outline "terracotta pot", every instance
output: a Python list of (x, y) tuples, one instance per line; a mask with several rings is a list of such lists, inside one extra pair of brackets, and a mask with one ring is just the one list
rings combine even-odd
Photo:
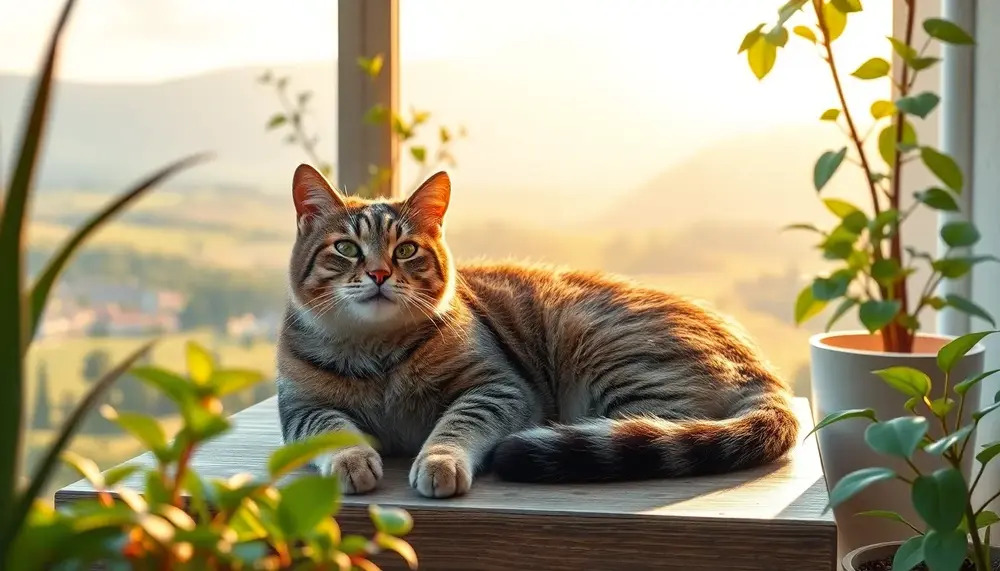
[[(842, 571), (859, 571), (861, 565), (870, 562), (875, 561), (894, 556), (896, 552), (902, 544), (902, 541), (888, 542), (869, 545), (855, 549), (842, 558)], [(1000, 556), (1000, 548), (996, 547), (991, 547), (991, 557), (995, 562)]]
[[(885, 383), (871, 371), (897, 366), (911, 367), (926, 373), (932, 380), (932, 396), (940, 396), (944, 378), (936, 363), (936, 351), (954, 337), (918, 333), (913, 354), (881, 352), (881, 337), (865, 332), (836, 332), (811, 337), (811, 375), (813, 415), (817, 422), (831, 413), (850, 409), (873, 408), (879, 421), (910, 414), (904, 408), (907, 397)], [(878, 509), (898, 512), (911, 521), (922, 521), (911, 508), (910, 487), (896, 480), (872, 485), (833, 511), (838, 527), (838, 553), (842, 554), (875, 543), (906, 540), (909, 530), (900, 525), (887, 525), (883, 519), (855, 515), (859, 512)], [(890, 467), (901, 474), (910, 474), (910, 469), (903, 461), (871, 451), (864, 442), (864, 432), (869, 423), (859, 418), (832, 425), (816, 433), (828, 489), (832, 489), (841, 478), (858, 469), (876, 466)], [(983, 371), (985, 348), (979, 343), (953, 368), (951, 385)], [(919, 453), (913, 460), (925, 473), (946, 466), (942, 458)], [(968, 393), (962, 425), (970, 421), (972, 411), (979, 407), (980, 397), (978, 387)], [(934, 439), (941, 436), (940, 426), (932, 422), (929, 433)], [(972, 468), (973, 454), (969, 454), (963, 467), (967, 475)]]

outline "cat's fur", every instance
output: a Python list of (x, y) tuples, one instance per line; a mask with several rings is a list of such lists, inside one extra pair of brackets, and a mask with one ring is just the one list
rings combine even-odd
[[(290, 263), (290, 301), (278, 348), (278, 398), (283, 433), (287, 442), (332, 430), (360, 431), (375, 437), (383, 455), (416, 455), (409, 481), (423, 496), (445, 497), (466, 493), (476, 472), (490, 463), (501, 478), (529, 482), (601, 481), (710, 474), (752, 467), (778, 460), (795, 445), (799, 433), (788, 390), (737, 325), (691, 301), (607, 275), (528, 265), (489, 264), (456, 269), (444, 240), (443, 221), (450, 197), (450, 182), (445, 172), (434, 175), (406, 201), (367, 201), (339, 194), (312, 168), (303, 164), (294, 172), (293, 191), (299, 230)], [(319, 459), (321, 472), (338, 474), (348, 494), (374, 489), (383, 473), (380, 452), (358, 445)], [(361, 251), (354, 259), (338, 251), (339, 240), (351, 240)], [(417, 246), (416, 254), (401, 260), (396, 254), (409, 255), (407, 241)], [(361, 301), (381, 290), (388, 299)]]

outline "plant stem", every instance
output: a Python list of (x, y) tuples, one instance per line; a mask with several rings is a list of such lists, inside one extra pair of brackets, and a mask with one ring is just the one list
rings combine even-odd
[(981, 508), (976, 511), (974, 515), (977, 515), (984, 511), (989, 504), (993, 501), (1000, 497), (1000, 491), (998, 491), (984, 502)]
[[(899, 211), (902, 191), (902, 151), (898, 148), (903, 141), (906, 122), (903, 114), (896, 114), (894, 163), (891, 180), (890, 208)], [(883, 329), (883, 343), (886, 350), (898, 352), (912, 352), (913, 340), (913, 332), (899, 322), (894, 321)], [(903, 279), (893, 283), (891, 287), (891, 298), (899, 301), (901, 315), (909, 315), (907, 280)], [(906, 0), (907, 11), (904, 41), (906, 46), (912, 45), (915, 20), (915, 11), (914, 0)], [(901, 220), (890, 239), (890, 259), (902, 260), (902, 249)], [(900, 98), (907, 96), (911, 87), (909, 66), (903, 60), (901, 74), (897, 86)]]
[(990, 571), (989, 562), (984, 560), (983, 547), (982, 542), (975, 524), (976, 514), (973, 510), (970, 499), (966, 501), (965, 509), (966, 517), (969, 523), (971, 541), (973, 545), (973, 560), (977, 571)]
[[(812, 0), (822, 35), (822, 43), (825, 53), (825, 58), (831, 73), (839, 100), (848, 128), (850, 137), (858, 153), (860, 161), (865, 172), (864, 176), (868, 183), (871, 198), (875, 215), (878, 216), (881, 212), (876, 186), (870, 175), (872, 171), (863, 147), (863, 141), (859, 133), (847, 104), (846, 98), (834, 57), (832, 47), (832, 42), (823, 11), (823, 5), (822, 0)], [(876, 244), (874, 249), (876, 260), (881, 259), (882, 255), (881, 248)]]

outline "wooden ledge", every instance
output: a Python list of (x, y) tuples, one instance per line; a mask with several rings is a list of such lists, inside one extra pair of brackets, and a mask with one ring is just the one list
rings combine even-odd
[[(389, 460), (380, 489), (369, 495), (344, 497), (344, 508), (337, 518), (346, 533), (369, 533), (368, 503), (406, 508), (414, 518), (415, 528), (407, 538), (415, 548), (423, 570), (505, 570), (513, 569), (565, 571), (584, 569), (607, 570), (687, 570), (831, 571), (836, 568), (836, 527), (831, 513), (822, 514), (828, 498), (815, 440), (810, 436), (785, 462), (765, 468), (713, 477), (594, 485), (530, 485), (509, 483), (480, 475), (468, 496), (444, 500), (423, 499), (407, 485), (409, 462)], [(244, 471), (264, 476), (267, 456), (281, 441), (274, 397), (234, 415), (234, 430), (207, 445), (194, 457), (194, 466), (203, 477), (227, 477)], [(56, 492), (56, 505), (93, 495), (93, 489), (83, 480)], [(807, 399), (795, 399), (804, 434), (813, 427)], [(402, 568), (391, 555), (374, 559), (386, 569)], [(129, 462), (152, 466), (155, 460), (148, 453)], [(125, 484), (141, 490), (141, 479), (133, 477)]]

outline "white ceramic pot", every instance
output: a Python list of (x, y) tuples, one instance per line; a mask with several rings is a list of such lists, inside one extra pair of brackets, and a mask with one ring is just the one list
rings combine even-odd
[[(932, 396), (940, 396), (944, 378), (936, 363), (936, 351), (954, 337), (918, 333), (913, 353), (889, 353), (881, 351), (881, 336), (852, 331), (816, 335), (811, 338), (811, 374), (813, 415), (816, 422), (834, 412), (851, 409), (873, 408), (880, 421), (910, 414), (904, 408), (907, 397), (889, 386), (871, 371), (903, 365), (922, 371), (932, 378)], [(910, 487), (896, 480), (871, 486), (837, 508), (834, 513), (838, 528), (838, 551), (841, 556), (860, 547), (877, 543), (906, 540), (913, 532), (903, 525), (868, 516), (856, 516), (859, 512), (878, 509), (898, 512), (919, 527), (921, 521), (911, 507)], [(892, 468), (901, 474), (913, 474), (904, 461), (872, 452), (864, 442), (864, 432), (869, 423), (861, 418), (836, 423), (816, 433), (828, 488), (832, 489), (843, 476), (862, 468), (880, 466)], [(951, 385), (983, 371), (985, 349), (980, 342), (953, 368)], [(922, 471), (930, 471), (946, 465), (942, 459), (919, 452), (914, 461)], [(963, 414), (963, 425), (971, 419), (971, 412), (979, 406), (979, 391), (977, 387), (967, 394), (968, 404)], [(936, 439), (941, 435), (941, 427), (931, 422), (929, 434)], [(973, 454), (967, 454), (966, 475), (971, 470)], [(955, 410), (949, 422), (954, 422)]]

